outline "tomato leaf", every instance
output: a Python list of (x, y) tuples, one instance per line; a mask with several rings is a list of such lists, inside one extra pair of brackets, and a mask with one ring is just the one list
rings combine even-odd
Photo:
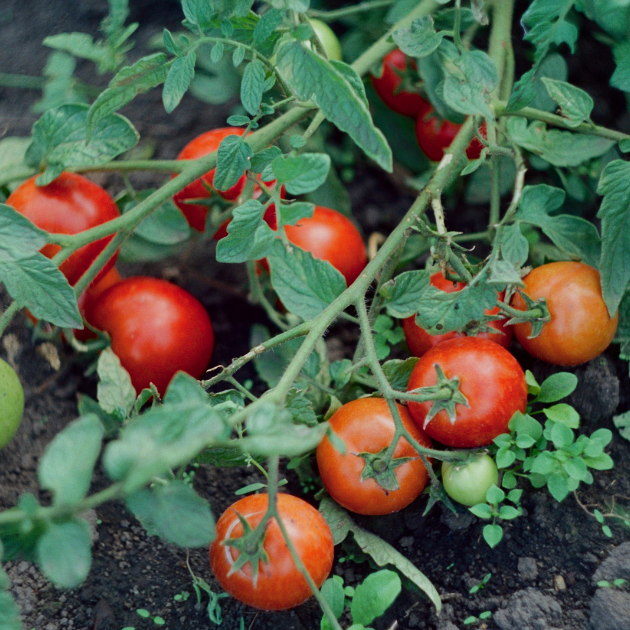
[[(263, 172), (267, 166), (271, 164), (274, 159), (282, 154), (282, 151), (277, 146), (272, 146), (260, 151), (251, 157), (250, 164), (250, 168), (251, 172), (258, 174)], [(248, 125), (249, 119), (244, 117), (247, 122), (243, 123)]]
[(526, 238), (522, 233), (520, 225), (518, 221), (514, 223), (506, 226), (502, 229), (501, 236), (501, 254), (504, 260), (510, 262), (514, 267), (519, 268), (523, 266), (527, 260), (529, 253), (529, 244)]
[(36, 553), (36, 560), (44, 576), (59, 588), (75, 588), (87, 578), (91, 564), (91, 541), (89, 527), (86, 521), (79, 518), (75, 518), (61, 522), (51, 522), (43, 535), (37, 540)]
[(418, 360), (418, 357), (409, 357), (408, 359), (404, 360), (395, 359), (385, 362), (382, 366), (383, 371), (390, 384), (395, 390), (406, 391), (410, 375)]
[(283, 12), (276, 9), (270, 9), (263, 14), (260, 18), (254, 29), (253, 36), (254, 45), (257, 46), (269, 38), (283, 21)]
[(316, 317), (346, 289), (346, 283), (344, 277), (330, 263), (314, 258), (311, 253), (294, 246), (290, 254), (280, 239), (276, 239), (268, 256), (271, 273), (271, 283), (285, 307), (291, 312), (307, 320)]
[(566, 82), (552, 79), (547, 77), (542, 77), (542, 81), (550, 97), (559, 105), (566, 124), (572, 127), (576, 127), (582, 123), (588, 121), (594, 106), (594, 101), (588, 93), (581, 89)]
[(365, 626), (384, 613), (391, 606), (402, 590), (401, 580), (398, 574), (390, 570), (385, 569), (369, 574), (362, 583), (357, 586), (351, 604), (351, 613), (353, 622)]
[(206, 0), (182, 0), (182, 9), (186, 19), (194, 25), (196, 25), (203, 29), (209, 26), (212, 16), (212, 11), (210, 3)]
[(282, 203), (280, 207), (280, 225), (292, 225), (298, 223), (301, 218), (309, 218), (313, 216), (315, 205), (307, 202), (294, 202), (292, 203)]
[(171, 113), (177, 106), (188, 89), (195, 74), (196, 55), (195, 51), (191, 49), (185, 56), (175, 59), (168, 71), (164, 84), (162, 96), (163, 104), (167, 113)]
[(129, 496), (126, 502), (128, 507), (149, 533), (184, 548), (205, 547), (215, 538), (214, 520), (208, 502), (197, 494), (192, 487), (179, 480), (175, 480), (165, 486), (158, 485), (153, 489), (144, 488)]
[(77, 32), (63, 33), (52, 36), (45, 37), (42, 43), (44, 45), (57, 50), (66, 52), (76, 57), (89, 60), (95, 63), (99, 74), (116, 71), (117, 65), (117, 60), (115, 50), (101, 42), (95, 43), (93, 37), (87, 33)]
[(250, 167), (250, 160), (253, 155), (253, 151), (249, 145), (243, 141), (243, 136), (233, 135), (229, 135), (222, 140), (217, 151), (217, 164), (213, 182), (213, 186), (218, 190), (223, 191), (227, 190), (236, 184), (244, 173)]
[(392, 36), (399, 48), (407, 55), (411, 57), (418, 58), (424, 57), (435, 51), (439, 46), (444, 36), (444, 32), (436, 33), (432, 16), (424, 16), (414, 20), (409, 27), (400, 28), (395, 31)]
[(97, 365), (99, 380), (97, 387), (97, 400), (106, 413), (116, 415), (121, 421), (125, 419), (133, 407), (136, 399), (136, 393), (131, 381), (129, 374), (122, 366), (120, 360), (111, 348), (107, 348), (100, 354)]
[(418, 312), (424, 295), (430, 284), (430, 273), (425, 270), (420, 271), (411, 271), (400, 274), (391, 281), (383, 285), (380, 290), (380, 294), (384, 298), (387, 311), (392, 317), (403, 318), (408, 317)]
[(303, 392), (293, 387), (287, 394), (285, 402), (285, 406), (291, 415), (293, 423), (298, 424), (303, 424), (307, 426), (313, 427), (318, 424), (312, 401), (305, 397)]
[(47, 242), (47, 232), (39, 228), (23, 215), (10, 206), (0, 203), (0, 260), (14, 260), (24, 256), (26, 252), (33, 253), (39, 251)]
[(598, 268), (601, 252), (601, 243), (597, 229), (592, 223), (580, 217), (569, 215), (549, 215), (554, 211), (561, 207), (565, 198), (564, 190), (541, 184), (534, 186), (525, 186), (515, 219), (539, 227), (552, 242), (563, 252), (573, 259), (578, 259), (595, 268)]
[(33, 126), (32, 134), (33, 140), (26, 152), (25, 159), (27, 164), (35, 168), (46, 166), (46, 171), (36, 179), (38, 185), (49, 184), (65, 168), (74, 168), (87, 165), (103, 164), (135, 146), (139, 139), (139, 135), (129, 120), (118, 114), (103, 115), (93, 124), (90, 136), (86, 128), (89, 106), (82, 104), (67, 104), (47, 111)]
[(262, 62), (256, 58), (245, 67), (241, 84), (241, 101), (246, 111), (253, 116), (257, 114), (261, 103), (264, 90), (265, 78), (265, 68)]
[(290, 89), (303, 101), (314, 100), (328, 120), (345, 132), (371, 157), (389, 173), (392, 169), (392, 152), (382, 133), (374, 125), (368, 107), (345, 76), (337, 70), (334, 66), (314, 52), (306, 49), (298, 42), (284, 44), (278, 51), (278, 69)]
[(286, 189), (290, 194), (299, 195), (311, 192), (315, 190), (324, 183), (330, 170), (331, 160), (329, 154), (319, 153), (304, 153), (297, 156), (278, 156), (272, 163), (272, 168), (278, 185), (284, 184)]
[(617, 311), (630, 280), (630, 163), (620, 160), (616, 160), (607, 164), (602, 173), (597, 192), (604, 195), (597, 217), (602, 221), (602, 253), (599, 267), (601, 278), (603, 296), (611, 316)]
[(39, 463), (37, 473), (41, 487), (51, 491), (53, 495), (53, 505), (72, 505), (84, 498), (90, 488), (93, 470), (101, 449), (101, 443), (104, 433), (104, 428), (97, 416), (93, 414), (89, 414), (78, 419), (71, 423), (55, 436), (53, 440), (47, 447)]

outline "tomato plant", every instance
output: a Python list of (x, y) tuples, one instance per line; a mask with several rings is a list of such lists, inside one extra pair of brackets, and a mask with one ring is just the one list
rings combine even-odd
[[(465, 334), (454, 331), (439, 335), (431, 335), (415, 323), (415, 315), (403, 319), (402, 324), (407, 345), (414, 356), (420, 357), (431, 348), (445, 340), (463, 336)], [(473, 336), (488, 339), (497, 343), (505, 348), (509, 347), (512, 337), (511, 327), (505, 325), (505, 319), (487, 321), (488, 326), (499, 332), (480, 332)], [(461, 290), (467, 285), (462, 282), (455, 282), (448, 280), (439, 271), (431, 275), (430, 284), (447, 293), (453, 293)], [(500, 307), (496, 306), (486, 311), (486, 315), (497, 315)], [(498, 298), (503, 300), (503, 294), (499, 293)]]
[(486, 491), (494, 484), (498, 484), (498, 470), (493, 458), (486, 454), (472, 457), (472, 458), (464, 462), (449, 462), (443, 461), (441, 469), (444, 488), (448, 495), (457, 502), (467, 506), (472, 506), (486, 501)]
[(380, 76), (370, 75), (372, 84), (378, 95), (390, 109), (400, 114), (410, 117), (421, 117), (430, 106), (428, 102), (418, 93), (402, 89), (404, 75), (409, 73), (411, 68), (415, 68), (415, 62), (407, 57), (400, 49), (394, 49), (383, 58)]
[(289, 242), (309, 252), (316, 258), (328, 261), (343, 275), (348, 286), (352, 284), (363, 270), (367, 263), (367, 256), (366, 249), (362, 236), (351, 220), (339, 212), (322, 206), (316, 206), (312, 217), (300, 219), (297, 224), (284, 226)]
[[(234, 564), (241, 553), (227, 542), (242, 538), (244, 531), (239, 516), (253, 529), (262, 521), (268, 506), (268, 494), (258, 494), (244, 497), (233, 504), (222, 514), (216, 524), (216, 537), (210, 548), (210, 565), (222, 588), (235, 598), (251, 606), (266, 610), (281, 610), (294, 607), (302, 603), (313, 594), (306, 580), (295, 564), (279, 526), (275, 518), (268, 521), (262, 545), (267, 558), (259, 561), (257, 576), (253, 574), (251, 561), (234, 571)], [(334, 546), (330, 528), (319, 512), (305, 501), (292, 495), (281, 493), (277, 495), (277, 510), (295, 550), (318, 588), (324, 583), (332, 567)]]
[(175, 373), (181, 370), (197, 378), (202, 376), (209, 362), (214, 347), (214, 334), (210, 319), (204, 307), (189, 293), (176, 285), (161, 279), (146, 277), (130, 277), (115, 284), (101, 294), (86, 313), (86, 317), (95, 328), (107, 332), (111, 338), (112, 348), (131, 377), (132, 383), (137, 392), (153, 383), (162, 395)]
[[(531, 271), (524, 279), (525, 286), (524, 290), (534, 301), (544, 296), (552, 320), (545, 324), (537, 337), (531, 338), (531, 323), (514, 324), (514, 334), (525, 350), (532, 355), (549, 363), (568, 366), (583, 363), (596, 357), (606, 349), (614, 337), (617, 326), (618, 312), (611, 318), (603, 299), (599, 272), (586, 264), (568, 261), (545, 264)], [(522, 297), (517, 292), (512, 300), (512, 305), (519, 310), (525, 310), (526, 306)]]
[[(68, 172), (64, 172), (47, 186), (36, 186), (35, 177), (28, 179), (13, 191), (6, 202), (31, 221), (38, 227), (53, 234), (76, 234), (97, 226), (120, 216), (120, 212), (110, 195), (102, 188), (84, 176)], [(61, 263), (60, 268), (72, 286), (76, 283), (113, 237), (108, 236), (83, 246)], [(50, 259), (61, 249), (59, 245), (47, 244), (40, 251)], [(117, 254), (114, 254), (96, 278), (102, 277), (114, 264)]]
[(21, 422), (24, 409), (24, 392), (20, 380), (15, 371), (6, 361), (0, 359), (0, 450), (12, 440)]
[[(410, 504), (425, 488), (429, 477), (428, 472), (412, 445), (404, 438), (400, 438), (394, 450), (392, 462), (383, 462), (382, 457), (375, 459), (370, 456), (380, 454), (391, 445), (395, 432), (395, 423), (386, 400), (379, 398), (364, 398), (345, 403), (330, 419), (330, 430), (346, 445), (345, 455), (338, 451), (328, 437), (324, 437), (317, 448), (316, 453), (319, 471), (326, 490), (342, 506), (354, 512), (369, 515), (387, 514), (397, 511)], [(405, 428), (420, 445), (431, 449), (432, 443), (425, 433), (414, 424), (405, 406), (397, 405)], [(395, 466), (397, 458), (413, 458), (409, 461)]]
[[(430, 160), (437, 162), (443, 158), (444, 152), (448, 149), (461, 128), (461, 125), (439, 117), (432, 106), (428, 106), (416, 116), (416, 124), (415, 129), (417, 142), (421, 149)], [(475, 135), (465, 151), (467, 158), (472, 160), (480, 158), (483, 145)], [(485, 121), (479, 128), (480, 135), (485, 138), (487, 133)]]
[(459, 448), (470, 448), (489, 444), (494, 438), (508, 430), (508, 424), (515, 411), (525, 412), (527, 400), (527, 387), (524, 372), (514, 357), (500, 345), (485, 339), (473, 337), (463, 337), (446, 341), (434, 347), (421, 357), (411, 373), (407, 391), (438, 384), (437, 365), (441, 368), (447, 378), (460, 377), (459, 391), (468, 399), (468, 407), (460, 404), (455, 405), (456, 416), (453, 422), (445, 409), (441, 409), (436, 415), (427, 421), (433, 403), (410, 401), (409, 410), (414, 420), (431, 438), (448, 446)]

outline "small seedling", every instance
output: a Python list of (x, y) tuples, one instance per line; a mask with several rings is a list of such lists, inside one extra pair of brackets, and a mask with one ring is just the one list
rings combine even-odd
[(487, 573), (480, 582), (472, 587), (469, 591), (470, 594), (474, 594), (483, 589), (487, 584), (491, 578), (492, 573)]
[(617, 578), (611, 583), (606, 580), (602, 580), (597, 582), (597, 586), (601, 588), (616, 588), (614, 587), (620, 588), (624, 586), (628, 581), (622, 578)]
[(149, 611), (145, 609), (137, 609), (136, 612), (140, 617), (147, 619), (151, 619), (155, 625), (160, 626), (164, 626), (166, 622), (162, 617), (158, 616), (153, 617)]
[(480, 613), (478, 617), (472, 615), (468, 617), (463, 621), (464, 625), (468, 625), (489, 619), (492, 615), (492, 611), (485, 611)]

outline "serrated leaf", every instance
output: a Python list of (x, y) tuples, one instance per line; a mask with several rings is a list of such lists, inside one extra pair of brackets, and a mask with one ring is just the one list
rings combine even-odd
[(329, 63), (347, 80), (352, 87), (359, 98), (364, 102), (367, 107), (369, 107), (364, 81), (351, 66), (341, 61), (334, 59), (329, 59)]
[(23, 257), (25, 253), (29, 254), (39, 251), (47, 242), (47, 233), (39, 228), (23, 215), (10, 206), (0, 203), (0, 260), (14, 260)]
[(299, 222), (300, 219), (312, 217), (315, 209), (315, 205), (307, 202), (295, 202), (288, 204), (282, 203), (280, 207), (280, 220), (279, 225), (293, 225)]
[(564, 81), (558, 81), (544, 76), (541, 80), (545, 86), (550, 97), (557, 102), (565, 119), (566, 124), (572, 127), (576, 127), (583, 122), (588, 121), (594, 105), (593, 100), (588, 93), (583, 90)]
[(560, 372), (550, 376), (542, 383), (540, 392), (536, 398), (536, 402), (543, 403), (548, 403), (555, 402), (569, 395), (576, 389), (578, 380), (574, 374), (566, 372)]
[(283, 12), (276, 9), (271, 9), (265, 12), (260, 18), (254, 29), (253, 36), (254, 45), (257, 46), (269, 38), (276, 29), (283, 22)]
[(117, 57), (115, 51), (108, 46), (99, 43), (95, 43), (92, 36), (86, 33), (78, 32), (72, 32), (70, 33), (62, 33), (52, 36), (45, 37), (42, 44), (51, 48), (69, 53), (74, 56), (89, 60), (97, 64), (97, 68), (99, 73), (116, 71)]
[(538, 61), (545, 56), (549, 46), (553, 43), (559, 44), (565, 41), (573, 50), (578, 35), (576, 27), (565, 20), (566, 16), (573, 6), (575, 0), (534, 0), (523, 15), (521, 20), (523, 25), (526, 29), (525, 40), (531, 42), (535, 48), (535, 60)]
[(407, 55), (414, 58), (419, 58), (427, 56), (436, 50), (439, 46), (444, 36), (444, 32), (436, 33), (432, 16), (424, 16), (414, 20), (409, 27), (396, 29), (392, 36), (399, 48)]
[(119, 358), (109, 347), (100, 354), (97, 365), (99, 380), (97, 387), (97, 398), (102, 408), (108, 413), (115, 413), (122, 419), (126, 418), (133, 407), (136, 399), (136, 393), (129, 374), (122, 365)]
[(253, 115), (257, 114), (261, 103), (264, 89), (265, 77), (265, 68), (262, 62), (256, 58), (245, 67), (241, 84), (241, 101), (245, 109), (249, 114)]
[(392, 153), (383, 134), (374, 126), (369, 110), (347, 79), (328, 62), (314, 52), (306, 49), (298, 42), (284, 44), (278, 51), (278, 68), (286, 83), (299, 99), (306, 101), (311, 100), (315, 101), (327, 119), (349, 135), (356, 143), (361, 148), (382, 167), (390, 173), (392, 168)]
[(284, 184), (286, 189), (290, 194), (299, 195), (311, 192), (320, 187), (326, 179), (330, 170), (331, 160), (329, 154), (319, 153), (304, 153), (296, 156), (288, 156), (280, 155), (272, 161), (272, 168), (278, 185)]
[(545, 124), (539, 121), (535, 121), (529, 124), (524, 118), (510, 117), (508, 121), (508, 133), (515, 143), (554, 165), (560, 167), (575, 167), (590, 159), (602, 156), (614, 145), (614, 141), (605, 138), (547, 128)]
[(196, 53), (191, 49), (185, 56), (175, 59), (168, 71), (164, 84), (162, 96), (164, 107), (167, 113), (171, 113), (177, 106), (188, 89), (195, 73)]
[(73, 505), (85, 497), (91, 485), (93, 469), (98, 458), (104, 433), (104, 428), (97, 416), (92, 413), (76, 420), (68, 425), (59, 433), (47, 447), (39, 463), (37, 473), (41, 487), (51, 491), (53, 495), (53, 505)]
[[(282, 155), (282, 151), (276, 146), (271, 146), (253, 155), (250, 162), (250, 170), (254, 173), (258, 174), (262, 173), (265, 168), (271, 164), (276, 157)], [(247, 122), (243, 124), (248, 124), (249, 119), (243, 117)]]
[(61, 588), (75, 588), (85, 580), (89, 572), (91, 564), (91, 542), (89, 528), (87, 522), (78, 518), (60, 522), (51, 522), (46, 531), (37, 541), (36, 552), (36, 560), (44, 576), (57, 586)]
[(501, 254), (504, 260), (519, 268), (523, 266), (527, 260), (529, 253), (529, 244), (522, 232), (518, 220), (512, 224), (505, 226), (501, 233)]
[(217, 164), (213, 182), (213, 186), (218, 190), (223, 191), (227, 190), (236, 184), (250, 166), (250, 159), (253, 155), (253, 151), (249, 145), (243, 141), (243, 136), (233, 135), (229, 135), (222, 140), (217, 151)]
[(392, 317), (403, 318), (408, 317), (417, 313), (421, 306), (423, 296), (430, 284), (430, 273), (425, 270), (420, 271), (415, 271), (405, 272), (396, 276), (393, 282), (390, 282), (381, 287), (380, 292), (384, 299), (387, 311)]
[[(104, 164), (120, 154), (134, 147), (138, 143), (139, 135), (131, 123), (124, 117), (118, 114), (103, 116), (93, 125), (89, 141), (86, 127), (89, 109), (87, 104), (67, 104), (47, 111), (33, 126), (33, 140), (26, 153), (25, 159), (28, 164), (36, 168), (43, 166), (54, 168), (57, 176), (63, 169), (88, 165)], [(37, 181), (38, 185), (49, 183), (53, 179), (40, 176)]]
[(397, 573), (389, 570), (380, 570), (367, 576), (363, 582), (356, 587), (350, 610), (353, 622), (365, 626), (384, 613), (393, 603), (401, 591), (402, 587), (401, 580)]
[(210, 23), (212, 16), (212, 11), (210, 3), (208, 0), (182, 0), (182, 10), (187, 20), (193, 24), (197, 25), (202, 29), (206, 28)]
[(291, 312), (307, 320), (316, 317), (346, 289), (346, 283), (344, 277), (328, 262), (316, 259), (310, 253), (293, 246), (290, 254), (280, 239), (275, 239), (268, 257), (271, 273), (271, 283), (285, 307)]
[(604, 196), (597, 215), (602, 223), (602, 254), (599, 266), (603, 296), (612, 318), (617, 310), (630, 280), (630, 163), (620, 160), (616, 160), (607, 164), (602, 173), (597, 191)]
[(411, 373), (416, 364), (419, 359), (416, 357), (409, 357), (408, 359), (404, 360), (395, 359), (385, 362), (382, 366), (383, 371), (391, 386), (395, 389), (401, 391), (406, 391)]
[(288, 393), (285, 402), (285, 407), (291, 415), (294, 423), (299, 424), (304, 424), (312, 427), (318, 424), (312, 401), (305, 397), (301, 391), (293, 387)]
[(156, 535), (169, 542), (184, 548), (206, 547), (215, 537), (214, 520), (208, 502), (197, 494), (192, 487), (181, 481), (175, 480), (165, 486), (158, 485), (153, 489), (142, 489), (127, 498), (127, 506), (140, 521), (149, 534)]
[(548, 214), (562, 207), (565, 197), (564, 191), (544, 184), (533, 186), (526, 186), (523, 191), (518, 211), (515, 218), (519, 220), (539, 227), (552, 242), (562, 251), (573, 259), (583, 260), (587, 265), (598, 268), (601, 252), (601, 243), (597, 229), (592, 223), (582, 218), (571, 215), (552, 215)]

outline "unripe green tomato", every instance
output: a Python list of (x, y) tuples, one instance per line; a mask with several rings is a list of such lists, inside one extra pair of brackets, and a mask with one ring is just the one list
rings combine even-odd
[(12, 439), (21, 421), (24, 408), (24, 394), (22, 386), (16, 373), (8, 363), (0, 358), (0, 448), (6, 446)]
[(467, 506), (472, 506), (486, 501), (486, 493), (490, 487), (498, 482), (498, 470), (494, 461), (489, 455), (485, 454), (465, 462), (442, 462), (442, 483), (447, 494), (455, 501)]
[(315, 34), (320, 41), (328, 58), (328, 59), (342, 61), (342, 53), (339, 41), (333, 30), (325, 23), (316, 19), (310, 19), (309, 22)]

